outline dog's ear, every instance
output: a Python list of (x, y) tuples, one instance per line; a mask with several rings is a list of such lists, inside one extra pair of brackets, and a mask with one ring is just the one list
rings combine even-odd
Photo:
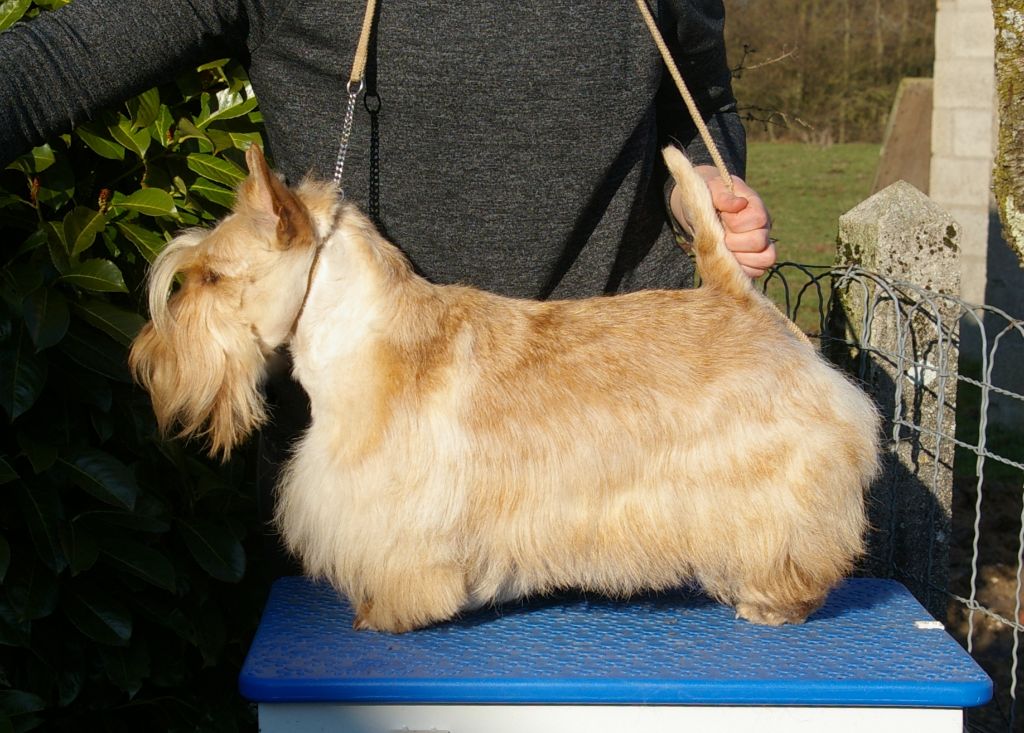
[(248, 179), (244, 182), (239, 194), (258, 212), (274, 217), (277, 221), (276, 227), (279, 246), (285, 249), (295, 246), (311, 246), (316, 242), (315, 230), (312, 218), (308, 210), (297, 196), (270, 170), (259, 146), (251, 145), (246, 152), (246, 159), (250, 174)]

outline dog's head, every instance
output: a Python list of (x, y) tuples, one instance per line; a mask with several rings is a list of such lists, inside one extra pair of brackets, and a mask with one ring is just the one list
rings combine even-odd
[[(135, 379), (150, 393), (158, 424), (165, 434), (178, 425), (180, 436), (205, 435), (212, 455), (229, 456), (231, 449), (266, 419), (261, 386), (267, 355), (287, 340), (300, 310), (318, 242), (317, 223), (300, 190), (290, 191), (268, 168), (260, 149), (253, 145), (246, 154), (250, 175), (240, 188), (233, 211), (212, 230), (187, 232), (170, 242), (152, 265), (148, 289), (151, 319), (132, 344), (129, 361)], [(329, 194), (322, 188), (308, 191), (321, 207)]]

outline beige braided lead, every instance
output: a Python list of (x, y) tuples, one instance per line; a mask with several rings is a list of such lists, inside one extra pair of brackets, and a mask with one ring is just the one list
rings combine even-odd
[(376, 0), (368, 0), (364, 16), (349, 82), (353, 87), (362, 83), (367, 60), (368, 50), (376, 4)]
[(727, 169), (719, 151), (683, 79), (647, 5), (646, 0), (636, 0), (636, 4), (669, 71), (684, 101), (702, 139), (705, 144), (726, 187), (730, 194), (734, 192), (732, 177)]

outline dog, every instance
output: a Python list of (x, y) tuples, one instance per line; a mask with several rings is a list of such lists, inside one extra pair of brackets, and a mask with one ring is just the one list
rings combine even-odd
[(502, 297), (468, 287), (434, 285), (416, 274), (405, 257), (330, 183), (307, 181), (292, 190), (272, 173), (257, 146), (246, 153), (250, 174), (240, 187), (233, 212), (210, 231), (188, 231), (170, 243), (153, 263), (148, 290), (151, 319), (131, 346), (130, 367), (149, 394), (161, 431), (207, 438), (212, 455), (225, 456), (269, 417), (260, 388), (269, 355), (285, 345), (291, 350), (295, 376), (310, 398), (313, 422), (295, 446), (278, 488), (276, 522), (287, 547), (312, 577), (327, 580), (354, 605), (356, 628), (403, 632), (450, 619), (469, 609), (563, 589), (581, 589), (617, 597), (694, 583), (753, 623), (775, 625), (805, 621), (864, 553), (865, 493), (877, 470), (879, 423), (874, 405), (853, 383), (823, 359), (804, 336), (754, 287), (724, 245), (724, 233), (705, 184), (679, 150), (667, 148), (663, 157), (683, 197), (702, 286), (693, 290), (641, 292), (579, 300), (539, 302)]

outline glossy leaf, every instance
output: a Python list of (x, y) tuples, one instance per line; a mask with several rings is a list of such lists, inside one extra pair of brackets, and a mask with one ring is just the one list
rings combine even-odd
[(41, 393), (46, 382), (47, 370), (47, 363), (36, 355), (30, 338), (24, 329), (20, 329), (8, 342), (0, 346), (0, 403), (12, 421), (16, 419), (32, 407)]
[(68, 249), (64, 240), (63, 226), (57, 226), (53, 223), (47, 222), (43, 224), (41, 231), (45, 232), (47, 249), (50, 255), (50, 259), (53, 266), (59, 273), (63, 274), (69, 270), (71, 266)]
[(245, 95), (226, 89), (219, 91), (214, 98), (217, 104), (216, 109), (212, 110), (207, 106), (203, 109), (200, 116), (197, 120), (197, 125), (202, 129), (215, 122), (245, 116), (257, 107), (257, 99), (252, 93), (250, 88), (245, 88), (249, 94)]
[(2, 209), (27, 203), (22, 197), (10, 192), (0, 191), (0, 209)]
[(68, 470), (70, 477), (75, 484), (104, 503), (129, 510), (133, 508), (139, 493), (139, 487), (131, 469), (112, 455), (96, 449), (82, 449), (60, 459), (60, 463)]
[(259, 132), (248, 128), (248, 122), (236, 121), (230, 123), (230, 127), (212, 126), (205, 129), (209, 138), (214, 145), (216, 154), (231, 149), (244, 150), (253, 145), (262, 146), (262, 138)]
[(124, 347), (103, 334), (87, 326), (73, 321), (65, 337), (59, 345), (59, 349), (79, 365), (99, 375), (128, 384), (131, 380), (128, 370)]
[(245, 552), (240, 542), (226, 527), (207, 520), (196, 519), (187, 521), (182, 521), (178, 523), (179, 532), (193, 558), (211, 577), (225, 582), (236, 583), (244, 576), (246, 565)]
[(206, 143), (212, 147), (212, 144), (205, 132), (197, 127), (192, 121), (187, 118), (179, 119), (175, 131), (175, 136), (178, 143), (193, 139)]
[(58, 706), (67, 707), (76, 700), (81, 692), (86, 678), (88, 666), (83, 653), (71, 654), (66, 648), (59, 656), (54, 665), (56, 674), (55, 675), (58, 692)]
[(159, 143), (166, 148), (174, 141), (173, 129), (174, 121), (173, 117), (167, 105), (161, 104), (158, 114), (153, 126), (154, 136)]
[(144, 158), (152, 139), (147, 130), (136, 130), (129, 119), (120, 115), (117, 124), (109, 125), (108, 130), (112, 138), (127, 149), (134, 153), (140, 158)]
[(127, 292), (127, 288), (120, 270), (114, 263), (106, 259), (90, 259), (72, 267), (62, 276), (62, 280), (87, 290), (98, 292)]
[(90, 412), (90, 422), (100, 443), (104, 444), (114, 436), (115, 428), (113, 417), (104, 412), (94, 410)]
[(44, 699), (34, 694), (15, 689), (0, 690), (0, 712), (11, 717), (44, 710), (46, 706)]
[(69, 526), (67, 543), (70, 569), (73, 575), (78, 575), (92, 568), (99, 558), (99, 546), (96, 535), (88, 527), (73, 521)]
[(227, 134), (235, 148), (241, 150), (245, 150), (254, 145), (262, 148), (262, 137), (259, 132), (243, 132), (229, 131)]
[(130, 222), (117, 222), (117, 228), (138, 250), (148, 262), (152, 262), (166, 244), (166, 240), (158, 234), (150, 230)]
[(35, 148), (16, 159), (6, 167), (10, 169), (18, 170), (28, 176), (36, 175), (44, 171), (53, 165), (56, 161), (56, 157), (52, 149), (48, 143)]
[(28, 648), (31, 644), (31, 622), (21, 619), (11, 606), (7, 599), (0, 595), (0, 644), (8, 646)]
[(46, 483), (37, 483), (31, 487), (23, 485), (18, 486), (18, 497), (23, 517), (39, 558), (54, 573), (58, 573), (67, 567), (67, 561), (59, 540), (58, 525), (62, 515), (62, 506), (57, 489)]
[(209, 61), (208, 61), (196, 67), (196, 70), (200, 72), (205, 71), (215, 71), (219, 73), (222, 72), (223, 67), (229, 63), (230, 59), (229, 57), (223, 57)]
[(97, 236), (107, 225), (106, 216), (92, 209), (82, 206), (77, 206), (64, 218), (63, 225), (65, 244), (73, 259), (91, 247)]
[(30, 0), (6, 0), (0, 3), (0, 31), (5, 30), (22, 18), (30, 6)]
[(76, 314), (80, 316), (91, 325), (101, 330), (119, 343), (128, 346), (145, 324), (145, 319), (137, 313), (120, 308), (107, 302), (98, 299), (86, 298), (76, 303), (74, 309)]
[(29, 557), (15, 559), (8, 571), (4, 583), (5, 592), (18, 621), (29, 621), (49, 617), (58, 605), (58, 586), (55, 573), (33, 557)]
[(19, 256), (47, 246), (47, 233), (42, 229), (38, 229), (26, 236), (16, 251), (15, 256)]
[(19, 307), (24, 299), (33, 291), (43, 286), (44, 280), (43, 269), (36, 262), (16, 262), (0, 271), (0, 285), (2, 285), (4, 297), (12, 306)]
[(235, 200), (235, 192), (204, 178), (198, 177), (191, 187), (190, 192), (218, 205), (228, 208), (232, 206)]
[(110, 203), (118, 209), (135, 211), (150, 216), (174, 216), (176, 212), (175, 202), (168, 192), (160, 189), (152, 188), (144, 188), (136, 191), (127, 196), (117, 197)]
[(174, 599), (169, 602), (156, 594), (140, 595), (133, 598), (133, 607), (144, 614), (151, 620), (174, 633), (177, 637), (191, 644), (195, 644), (197, 638), (196, 621), (195, 616), (182, 609), (178, 600)]
[(130, 539), (111, 537), (99, 541), (100, 551), (117, 567), (163, 589), (174, 592), (176, 585), (174, 567), (164, 554), (149, 546)]
[(150, 671), (150, 657), (146, 647), (139, 639), (135, 639), (128, 647), (107, 647), (99, 649), (100, 661), (109, 680), (119, 689), (128, 693), (130, 699), (134, 697), (141, 688), (145, 679), (149, 677)]
[(67, 331), (70, 321), (70, 314), (65, 297), (57, 289), (42, 287), (27, 296), (23, 304), (23, 314), (26, 328), (37, 350), (42, 350), (59, 343)]
[(111, 138), (109, 132), (105, 126), (95, 123), (85, 123), (75, 129), (75, 135), (92, 150), (103, 158), (122, 161), (125, 155), (125, 147)]
[(238, 186), (247, 176), (246, 172), (230, 161), (211, 155), (200, 153), (193, 153), (188, 156), (187, 163), (189, 169), (206, 178), (233, 188)]
[(159, 90), (154, 87), (140, 94), (128, 101), (127, 105), (129, 110), (132, 126), (136, 128), (144, 128), (153, 124), (157, 119), (161, 108)]
[(209, 603), (202, 605), (198, 610), (196, 626), (197, 638), (197, 644), (207, 666), (214, 666), (219, 663), (223, 652), (226, 640), (226, 633), (222, 610)]
[(213, 154), (218, 155), (224, 151), (235, 147), (232, 139), (225, 131), (211, 127), (206, 130), (209, 139), (213, 145)]
[(93, 588), (82, 588), (78, 591), (69, 591), (62, 597), (61, 608), (74, 626), (87, 637), (102, 644), (117, 646), (125, 646), (131, 637), (133, 625), (130, 610), (110, 595)]

